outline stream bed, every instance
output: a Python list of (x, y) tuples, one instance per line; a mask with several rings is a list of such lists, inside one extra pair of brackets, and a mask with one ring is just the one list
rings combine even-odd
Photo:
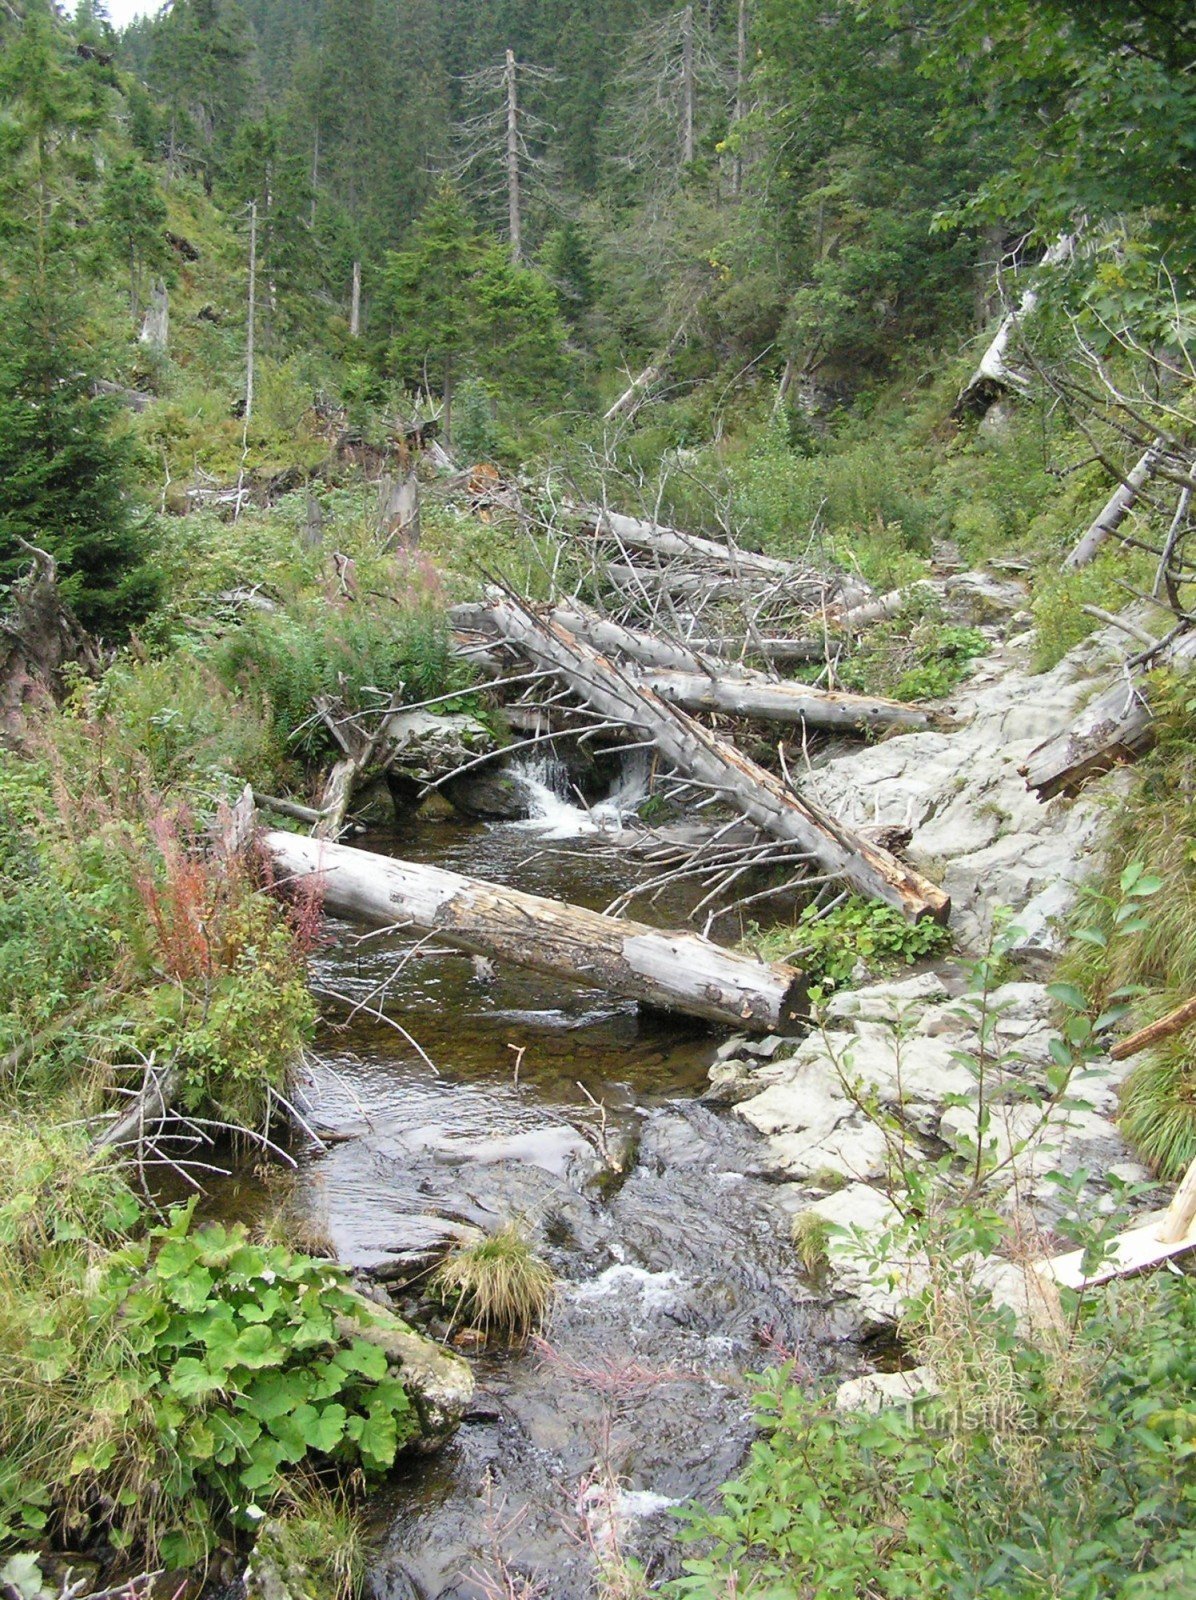
[[(483, 1600), (488, 1595), (541, 1595), (576, 1600), (593, 1593), (595, 1564), (616, 1545), (658, 1577), (678, 1570), (676, 1505), (692, 1497), (707, 1500), (738, 1465), (754, 1433), (749, 1374), (784, 1358), (810, 1376), (845, 1365), (854, 1347), (799, 1272), (777, 1186), (759, 1165), (761, 1140), (731, 1113), (699, 1100), (720, 1036), (699, 1025), (509, 967), (490, 973), (464, 955), (412, 952), (412, 935), (333, 924), (313, 973), (325, 1016), (304, 1098), (314, 1126), (337, 1141), (304, 1153), (286, 1202), (313, 1239), (328, 1239), (342, 1262), (394, 1287), (402, 1311), (415, 1312), (420, 1264), (455, 1237), (518, 1217), (560, 1280), (546, 1335), (524, 1351), (472, 1350), (478, 1394), (457, 1435), (438, 1455), (408, 1457), (375, 1504), (369, 1591), (380, 1600)], [(601, 908), (629, 885), (635, 867), (606, 847), (607, 818), (594, 818), (545, 792), (532, 823), (491, 825), (422, 817), (359, 844)], [(254, 1174), (243, 1172), (217, 1197), (220, 1208), (250, 1216), (267, 1201)], [(655, 908), (661, 921), (678, 915), (677, 902)]]

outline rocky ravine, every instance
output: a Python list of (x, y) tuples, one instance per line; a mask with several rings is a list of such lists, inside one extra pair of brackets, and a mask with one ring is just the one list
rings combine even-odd
[[(1024, 977), (997, 990), (998, 1079), (1044, 1081), (1055, 1010), (1043, 983), (1062, 945), (1061, 924), (1094, 857), (1104, 805), (1124, 784), (1116, 773), (1089, 787), (1079, 800), (1039, 801), (1017, 771), (1033, 746), (1064, 727), (1125, 654), (1125, 637), (1110, 629), (1091, 637), (1045, 674), (1030, 671), (1032, 634), (1019, 585), (968, 573), (945, 581), (947, 604), (984, 617), (996, 648), (978, 663), (947, 708), (955, 719), (951, 731), (913, 733), (832, 757), (807, 772), (806, 787), (821, 803), (855, 826), (896, 825), (912, 833), (904, 854), (951, 893), (957, 954), (910, 978), (847, 990), (829, 1001), (822, 1027), (802, 1040), (728, 1040), (711, 1072), (711, 1098), (735, 1104), (737, 1112), (766, 1136), (765, 1159), (784, 1183), (785, 1204), (793, 1213), (812, 1208), (829, 1222), (878, 1236), (896, 1215), (885, 1192), (886, 1136), (847, 1093), (845, 1079), (892, 1109), (900, 1104), (909, 1155), (963, 1146), (976, 1129), (976, 1081), (957, 1055), (977, 1048), (977, 1032), (958, 1004), (966, 986), (961, 960), (982, 952), (997, 908), (1009, 908), (1019, 933), (1013, 955)], [(1020, 1153), (1012, 1166), (1017, 1201), (1049, 1219), (1053, 1189), (1042, 1180), (1049, 1169), (1089, 1169), (1099, 1192), (1104, 1174), (1146, 1178), (1115, 1126), (1118, 1086), (1129, 1066), (1104, 1061), (1072, 1087), (1091, 1109), (1062, 1114)], [(876, 1283), (871, 1263), (851, 1238), (832, 1232), (829, 1249), (832, 1286), (855, 1303), (862, 1328), (895, 1321), (910, 1271), (895, 1273), (895, 1287)], [(1004, 1156), (1031, 1133), (1038, 1113), (1022, 1098), (994, 1107), (994, 1133)], [(993, 1263), (999, 1295), (1024, 1304), (1024, 1272)]]

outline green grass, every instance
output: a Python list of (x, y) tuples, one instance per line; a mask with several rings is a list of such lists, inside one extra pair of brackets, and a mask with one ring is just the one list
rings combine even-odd
[[(1102, 1006), (1109, 1004), (1119, 989), (1134, 989), (1124, 1027), (1138, 1027), (1161, 1016), (1196, 993), (1196, 722), (1196, 701), (1182, 681), (1159, 680), (1152, 696), (1158, 713), (1156, 747), (1138, 762), (1128, 796), (1116, 800), (1107, 819), (1104, 857), (1077, 914), (1077, 926), (1096, 930), (1072, 941), (1063, 964), (1062, 976), (1091, 992)], [(1162, 1178), (1177, 1179), (1196, 1152), (1196, 1034), (1188, 1029), (1136, 1063), (1122, 1091), (1123, 1130), (1144, 1159)], [(1140, 927), (1128, 938), (1115, 918), (1123, 874), (1135, 868), (1158, 887), (1143, 904)]]
[(510, 1221), (485, 1241), (453, 1253), (436, 1269), (431, 1281), (431, 1292), (449, 1311), (452, 1321), (476, 1329), (487, 1337), (504, 1337), (511, 1343), (521, 1343), (543, 1326), (554, 1295), (554, 1276), (549, 1266), (534, 1253), (520, 1226)]
[(818, 1212), (807, 1210), (796, 1214), (792, 1219), (791, 1233), (794, 1246), (804, 1269), (809, 1274), (814, 1274), (826, 1265), (828, 1259), (829, 1225)]

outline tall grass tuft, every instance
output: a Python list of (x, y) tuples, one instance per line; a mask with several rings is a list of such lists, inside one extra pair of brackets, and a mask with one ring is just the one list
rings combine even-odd
[(526, 1237), (517, 1224), (510, 1221), (488, 1239), (450, 1255), (435, 1271), (431, 1283), (432, 1292), (449, 1310), (453, 1323), (460, 1321), (489, 1337), (503, 1336), (512, 1344), (522, 1343), (543, 1327), (554, 1293), (554, 1276), (550, 1267), (534, 1253)]
[[(1136, 1027), (1161, 1016), (1196, 993), (1196, 735), (1196, 701), (1180, 681), (1157, 683), (1151, 699), (1157, 711), (1155, 748), (1137, 765), (1131, 790), (1110, 820), (1109, 842), (1099, 873), (1085, 896), (1081, 922), (1094, 927), (1105, 942), (1094, 942), (1088, 934), (1071, 945), (1061, 974), (1091, 992), (1103, 1007), (1118, 989), (1137, 985), (1141, 990), (1127, 1025)], [(1176, 1179), (1196, 1152), (1196, 1035), (1189, 1029), (1136, 1064), (1122, 1092), (1122, 1125), (1127, 1137), (1161, 1178)], [(1118, 886), (1132, 863), (1157, 887), (1142, 907), (1143, 926), (1130, 938), (1120, 937), (1117, 921)]]

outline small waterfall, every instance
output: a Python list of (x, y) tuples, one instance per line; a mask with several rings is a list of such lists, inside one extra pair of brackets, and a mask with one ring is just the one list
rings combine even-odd
[(531, 814), (527, 820), (516, 825), (550, 839), (562, 839), (602, 833), (616, 834), (622, 831), (624, 819), (635, 811), (647, 792), (649, 768), (645, 752), (635, 752), (624, 761), (618, 779), (606, 799), (587, 806), (572, 785), (565, 764), (553, 757), (541, 755), (524, 759), (512, 766), (511, 773), (527, 795)]

